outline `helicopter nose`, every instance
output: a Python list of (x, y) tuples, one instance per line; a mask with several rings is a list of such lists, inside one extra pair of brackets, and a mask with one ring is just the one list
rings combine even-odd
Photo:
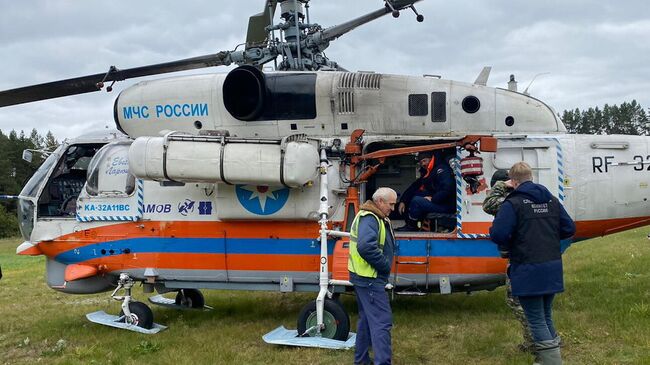
[(35, 256), (42, 255), (43, 253), (40, 249), (37, 244), (34, 244), (28, 241), (26, 241), (17, 247), (16, 252), (17, 255), (22, 255)]

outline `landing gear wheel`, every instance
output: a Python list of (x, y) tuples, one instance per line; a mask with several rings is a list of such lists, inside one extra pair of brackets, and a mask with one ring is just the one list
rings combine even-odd
[[(150, 308), (145, 304), (141, 302), (134, 301), (129, 303), (129, 310), (131, 313), (131, 317), (128, 321), (125, 317), (122, 321), (147, 329), (151, 329), (153, 325), (153, 314)], [(119, 317), (124, 316), (124, 312), (120, 311)]]
[[(324, 306), (323, 320), (325, 328), (321, 332), (321, 337), (344, 341), (348, 339), (350, 327), (350, 318), (340, 302), (328, 299), (325, 299)], [(298, 318), (297, 327), (298, 334), (302, 334), (308, 329), (316, 325), (317, 323), (316, 301), (310, 301), (301, 311)], [(304, 336), (314, 336), (310, 332)]]
[(182, 289), (176, 294), (175, 304), (189, 308), (199, 309), (204, 307), (205, 303), (204, 296), (199, 290), (195, 289)]
[(340, 303), (340, 299), (341, 293), (337, 292), (332, 294), (332, 300), (334, 300)]

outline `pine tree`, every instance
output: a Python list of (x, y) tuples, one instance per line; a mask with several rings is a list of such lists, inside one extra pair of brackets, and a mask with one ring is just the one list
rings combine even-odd
[(46, 135), (44, 144), (44, 148), (49, 151), (54, 151), (59, 145), (59, 143), (56, 139), (51, 131), (48, 131)]
[(577, 108), (574, 110), (564, 110), (563, 114), (561, 118), (563, 121), (568, 132), (569, 133), (584, 133), (580, 131), (582, 127), (582, 121), (580, 112)]
[(45, 146), (43, 137), (39, 135), (37, 130), (35, 128), (31, 130), (30, 138), (31, 142), (32, 142), (36, 149), (43, 149)]
[(650, 135), (650, 127), (649, 123), (648, 116), (645, 111), (636, 101), (637, 100), (632, 100), (632, 102), (628, 104), (623, 102), (622, 107), (626, 104), (629, 105), (629, 109), (631, 110), (631, 122), (632, 128), (636, 131), (641, 135)]

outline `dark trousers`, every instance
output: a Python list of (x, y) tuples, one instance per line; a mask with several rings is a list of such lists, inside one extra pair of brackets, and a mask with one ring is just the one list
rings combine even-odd
[(554, 297), (554, 294), (547, 294), (549, 295), (531, 296), (519, 296), (518, 298), (528, 321), (533, 338), (536, 343), (553, 340), (555, 339), (557, 335), (552, 319), (552, 305)]
[(368, 286), (364, 285), (355, 285), (354, 288), (356, 295), (359, 312), (359, 318), (357, 328), (357, 332), (354, 361), (355, 364), (372, 364), (369, 354), (369, 350), (371, 346), (374, 354), (374, 364), (378, 365), (391, 364), (391, 340), (392, 314), (388, 296), (383, 285), (373, 283)]
[(415, 196), (411, 201), (409, 205), (409, 209), (408, 214), (410, 218), (417, 221), (425, 218), (428, 213), (436, 213), (449, 214), (455, 211), (455, 205), (446, 205), (435, 203), (433, 203), (421, 196)]

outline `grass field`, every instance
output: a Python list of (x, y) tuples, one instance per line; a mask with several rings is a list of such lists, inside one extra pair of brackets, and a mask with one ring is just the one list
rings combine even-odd
[[(14, 253), (19, 240), (0, 240), (0, 262), (4, 275), (0, 283), (0, 364), (139, 364), (145, 362), (159, 364), (352, 364), (353, 352), (271, 346), (264, 343), (260, 336), (280, 325), (294, 329), (298, 311), (314, 294), (294, 294), (205, 291), (206, 301), (215, 310), (207, 312), (179, 311), (159, 307), (153, 308), (157, 322), (170, 326), (165, 332), (150, 336), (104, 327), (88, 322), (83, 315), (101, 309), (117, 314), (120, 304), (109, 299), (109, 293), (83, 296), (59, 294), (45, 285), (43, 257), (18, 257)], [(612, 236), (586, 241), (573, 245), (564, 255), (566, 292), (558, 297), (555, 306), (556, 325), (565, 343), (563, 354), (566, 364), (650, 364), (650, 241), (645, 237), (649, 229), (639, 229)], [(394, 364), (532, 364), (532, 356), (518, 352), (516, 345), (521, 339), (518, 325), (504, 304), (504, 289), (494, 291), (445, 296), (433, 295), (422, 298), (400, 298), (393, 302), (394, 322), (393, 338)], [(342, 300), (356, 326), (356, 305), (353, 297), (344, 296)], [(147, 300), (139, 289), (133, 292), (138, 300)]]

